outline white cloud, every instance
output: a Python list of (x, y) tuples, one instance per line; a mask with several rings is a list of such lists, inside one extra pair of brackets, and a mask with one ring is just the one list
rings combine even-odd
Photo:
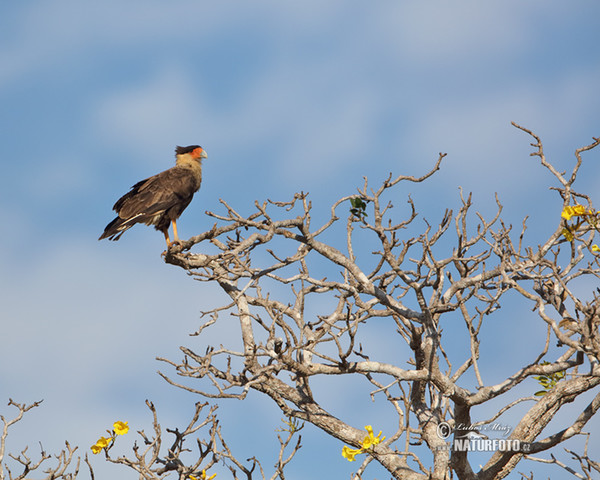
[(157, 152), (163, 152), (166, 144), (172, 150), (174, 141), (181, 145), (201, 142), (203, 135), (202, 127), (210, 117), (210, 112), (202, 104), (202, 90), (198, 83), (194, 84), (191, 78), (175, 65), (168, 65), (157, 72), (156, 76), (149, 78), (144, 84), (127, 85), (103, 98), (99, 99), (91, 116), (91, 129), (111, 144), (120, 144), (120, 147), (136, 154), (130, 158), (154, 161), (163, 159)]
[[(209, 35), (214, 26), (213, 22), (202, 21), (202, 16), (208, 9), (200, 7), (197, 2), (180, 2), (174, 4), (152, 1), (126, 3), (114, 1), (98, 3), (83, 3), (72, 0), (64, 0), (50, 3), (40, 3), (22, 8), (12, 29), (13, 36), (0, 51), (3, 67), (0, 81), (5, 84), (39, 72), (47, 68), (71, 68), (70, 63), (80, 57), (88, 57), (102, 50), (118, 49), (126, 45), (128, 50), (143, 49), (145, 44), (152, 45), (168, 38), (188, 36), (193, 33), (199, 40), (203, 34)], [(220, 10), (210, 9), (209, 17)]]
[(76, 156), (70, 152), (62, 152), (49, 155), (34, 169), (28, 172), (27, 177), (21, 186), (21, 191), (26, 191), (28, 195), (34, 196), (37, 202), (41, 201), (48, 203), (67, 199), (71, 196), (85, 192), (94, 182), (93, 173), (90, 168), (93, 157), (83, 154)]
[[(54, 248), (48, 248), (34, 255), (35, 260), (5, 261), (3, 266), (11, 278), (1, 286), (5, 296), (2, 315), (7, 321), (4, 327), (5, 338), (13, 338), (10, 342), (3, 342), (0, 365), (5, 393), (19, 390), (37, 397), (64, 397), (68, 385), (69, 396), (88, 399), (109, 384), (127, 382), (127, 376), (144, 378), (155, 355), (175, 353), (179, 343), (187, 340), (187, 333), (196, 329), (199, 308), (211, 301), (210, 287), (203, 288), (162, 263), (157, 252), (142, 250), (127, 253), (127, 246), (110, 243), (111, 251), (99, 244), (86, 245), (74, 238)], [(27, 382), (23, 383), (23, 372), (27, 372)]]
[[(317, 168), (320, 175), (328, 176), (346, 162), (357, 162), (376, 126), (375, 118), (381, 105), (381, 97), (366, 90), (353, 91), (353, 87), (338, 84), (334, 70), (324, 65), (315, 65), (320, 75), (307, 86), (298, 66), (287, 63), (273, 65), (261, 75), (261, 79), (245, 98), (218, 111), (206, 98), (208, 93), (202, 81), (179, 65), (163, 65), (143, 85), (127, 86), (98, 100), (90, 127), (112, 144), (119, 143), (124, 148), (135, 151), (135, 158), (160, 158), (155, 154), (175, 140), (180, 143), (208, 142), (207, 151), (211, 156), (211, 144), (217, 148), (221, 157), (240, 151), (258, 153), (261, 145), (271, 143), (270, 159), (277, 176), (283, 178), (311, 178)], [(244, 162), (242, 158), (234, 158), (233, 162)]]
[(124, 47), (129, 51), (145, 51), (152, 47), (158, 51), (170, 40), (182, 41), (182, 49), (198, 43), (213, 42), (227, 34), (233, 35), (238, 31), (264, 27), (286, 33), (297, 29), (282, 28), (279, 20), (293, 20), (299, 27), (297, 31), (304, 32), (326, 24), (329, 15), (341, 2), (330, 2), (327, 6), (315, 1), (314, 8), (297, 7), (279, 2), (264, 1), (246, 5), (242, 4), (229, 5), (209, 2), (199, 2), (191, 0), (169, 3), (153, 0), (121, 2), (115, 0), (98, 3), (82, 3), (75, 0), (63, 0), (50, 3), (40, 3), (20, 8), (14, 15), (15, 21), (11, 27), (11, 37), (0, 50), (0, 57), (3, 67), (0, 77), (0, 86), (40, 72), (47, 68), (70, 68), (69, 63), (81, 57), (85, 58), (103, 51), (121, 51)]
[(533, 2), (526, 4), (514, 2), (488, 2), (484, 3), (472, 0), (456, 3), (443, 1), (425, 2), (410, 1), (387, 6), (378, 20), (388, 40), (386, 44), (406, 61), (429, 70), (437, 70), (442, 77), (446, 69), (459, 68), (461, 64), (485, 58), (491, 61), (497, 60), (499, 55), (503, 56), (514, 55), (531, 40), (535, 30), (527, 28), (530, 17), (541, 4)]
[(580, 73), (567, 73), (544, 84), (539, 84), (531, 80), (525, 80), (512, 88), (505, 88), (452, 98), (440, 104), (428, 105), (411, 126), (413, 145), (425, 145), (433, 141), (443, 151), (449, 153), (445, 166), (448, 183), (492, 192), (498, 191), (521, 198), (519, 193), (525, 190), (556, 183), (548, 172), (540, 166), (538, 158), (528, 156), (534, 149), (530, 145), (532, 138), (511, 126), (509, 121), (514, 121), (538, 134), (546, 146), (546, 156), (560, 169), (572, 167), (571, 158), (565, 159), (561, 152), (548, 147), (562, 145), (562, 149), (569, 153), (592, 139), (582, 132), (590, 132), (590, 120), (595, 114), (595, 105), (588, 101), (600, 75), (592, 70), (584, 75)]

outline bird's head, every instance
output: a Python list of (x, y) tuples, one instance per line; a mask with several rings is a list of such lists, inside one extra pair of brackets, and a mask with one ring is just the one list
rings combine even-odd
[(201, 146), (197, 145), (192, 145), (183, 147), (178, 145), (175, 150), (177, 163), (193, 160), (197, 161), (199, 163), (205, 158), (207, 158), (207, 154)]

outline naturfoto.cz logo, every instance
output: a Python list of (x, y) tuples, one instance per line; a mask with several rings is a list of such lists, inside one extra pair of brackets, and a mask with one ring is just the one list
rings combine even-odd
[[(506, 452), (510, 451), (515, 452), (525, 452), (529, 451), (529, 443), (522, 442), (518, 440), (502, 438), (482, 438), (482, 435), (478, 433), (482, 428), (460, 428), (461, 436), (454, 436), (454, 439), (448, 440), (455, 431), (447, 422), (441, 422), (437, 428), (437, 434), (440, 439), (447, 440), (446, 445), (439, 447), (448, 450), (466, 452), (470, 451), (475, 452), (490, 452), (501, 451)], [(507, 432), (508, 427), (504, 428), (488, 428), (484, 430), (500, 432), (499, 431)]]

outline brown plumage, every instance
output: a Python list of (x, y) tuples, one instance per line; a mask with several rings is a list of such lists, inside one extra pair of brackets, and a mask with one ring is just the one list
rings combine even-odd
[(132, 186), (130, 191), (119, 199), (112, 208), (119, 215), (108, 224), (99, 239), (118, 240), (123, 233), (137, 223), (152, 225), (164, 234), (168, 247), (171, 243), (168, 233), (169, 224), (173, 225), (174, 242), (179, 242), (177, 231), (176, 221), (191, 201), (195, 192), (199, 190), (202, 178), (201, 165), (202, 159), (207, 157), (205, 151), (198, 145), (184, 147), (176, 146), (176, 166), (139, 182)]

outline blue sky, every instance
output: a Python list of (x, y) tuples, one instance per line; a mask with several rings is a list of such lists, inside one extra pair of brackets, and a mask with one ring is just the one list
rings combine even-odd
[[(571, 168), (574, 150), (600, 134), (600, 37), (597, 26), (600, 10), (598, 2), (436, 1), (308, 1), (302, 2), (112, 1), (60, 1), (4, 2), (0, 8), (0, 156), (2, 163), (0, 204), (3, 214), (0, 261), (2, 340), (0, 352), (0, 413), (11, 415), (4, 405), (9, 397), (24, 403), (44, 398), (44, 403), (14, 430), (14, 450), (41, 439), (47, 449), (65, 439), (86, 449), (116, 418), (128, 419), (137, 429), (150, 427), (143, 400), (154, 399), (165, 422), (184, 422), (196, 399), (167, 387), (156, 374), (155, 355), (179, 359), (178, 345), (204, 345), (189, 334), (197, 329), (199, 311), (208, 309), (219, 295), (214, 287), (195, 283), (180, 270), (162, 263), (163, 235), (143, 226), (132, 229), (117, 243), (95, 240), (112, 217), (111, 206), (133, 183), (172, 165), (174, 145), (202, 144), (208, 152), (202, 188), (180, 221), (180, 236), (189, 237), (211, 227), (204, 210), (218, 211), (220, 197), (248, 213), (255, 199), (288, 200), (297, 191), (309, 191), (317, 215), (325, 215), (336, 198), (353, 193), (365, 174), (375, 187), (391, 172), (418, 175), (428, 170), (441, 151), (449, 153), (440, 173), (427, 183), (404, 188), (434, 220), (447, 208), (458, 207), (458, 185), (471, 192), (481, 212), (492, 211), (495, 191), (506, 206), (505, 217), (517, 224), (528, 214), (533, 232), (546, 233), (555, 229), (560, 201), (548, 188), (551, 177), (530, 156), (529, 138), (509, 125), (512, 119), (541, 135), (548, 157), (560, 169)], [(240, 445), (242, 459), (253, 454), (248, 445), (258, 431), (270, 438), (279, 415), (270, 403), (251, 400), (253, 418), (241, 403), (223, 405), (222, 422)], [(338, 455), (341, 444), (307, 432), (310, 440), (302, 454), (323, 472), (350, 472), (352, 467), (322, 454)], [(600, 188), (599, 153), (592, 152), (583, 168), (578, 190), (594, 195)], [(342, 384), (330, 400), (351, 409)], [(117, 478), (135, 478), (133, 473), (120, 469)], [(301, 479), (301, 461), (293, 477)]]

